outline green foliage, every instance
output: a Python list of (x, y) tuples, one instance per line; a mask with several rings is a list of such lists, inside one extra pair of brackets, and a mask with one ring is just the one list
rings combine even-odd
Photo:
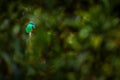
[[(120, 0), (111, 1), (113, 0), (79, 0), (73, 1), (75, 0), (56, 0), (52, 1), (48, 0), (31, 0), (28, 2), (24, 0), (19, 0), (15, 2), (11, 1), (9, 2), (5, 1), (0, 1), (0, 8), (1, 6), (0, 13), (0, 43), (1, 41), (0, 48), (0, 80), (40, 80), (111, 80), (109, 79), (116, 80), (120, 80), (120, 56), (120, 18), (120, 13), (118, 8), (120, 3)], [(37, 27), (32, 31), (32, 36), (30, 39), (28, 34), (26, 34), (25, 28), (30, 21), (33, 21)]]

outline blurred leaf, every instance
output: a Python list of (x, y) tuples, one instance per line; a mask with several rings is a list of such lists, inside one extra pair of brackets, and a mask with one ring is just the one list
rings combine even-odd
[(95, 49), (99, 48), (103, 39), (102, 36), (98, 35), (95, 35), (91, 36), (91, 44)]

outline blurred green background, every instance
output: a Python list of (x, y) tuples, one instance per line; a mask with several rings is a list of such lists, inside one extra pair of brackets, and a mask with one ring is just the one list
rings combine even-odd
[[(119, 11), (120, 4), (120, 0), (28, 0), (30, 1), (24, 0), (0, 0), (0, 80), (120, 80), (120, 9)], [(31, 39), (25, 31), (26, 26), (32, 20), (36, 25), (36, 29), (33, 31)]]

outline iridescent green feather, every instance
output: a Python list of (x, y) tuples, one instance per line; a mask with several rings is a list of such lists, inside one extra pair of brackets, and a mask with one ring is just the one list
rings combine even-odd
[(26, 33), (28, 33), (32, 32), (32, 29), (35, 28), (35, 24), (33, 23), (29, 23), (26, 27)]

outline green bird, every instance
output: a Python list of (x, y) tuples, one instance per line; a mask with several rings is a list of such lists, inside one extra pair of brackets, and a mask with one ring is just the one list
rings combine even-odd
[(32, 32), (33, 28), (35, 28), (35, 24), (32, 22), (30, 22), (26, 27), (26, 33), (28, 33)]

